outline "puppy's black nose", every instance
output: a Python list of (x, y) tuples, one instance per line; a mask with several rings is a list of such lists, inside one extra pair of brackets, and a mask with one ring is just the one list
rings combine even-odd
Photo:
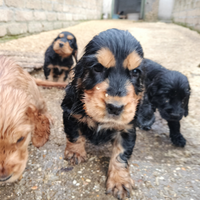
[(179, 114), (171, 113), (170, 116), (172, 119), (179, 119), (180, 117), (180, 115)]
[(3, 175), (1, 176), (0, 177), (0, 182), (2, 182), (6, 181), (12, 177), (12, 175), (8, 176), (7, 175)]
[(151, 127), (149, 126), (145, 126), (141, 128), (146, 131), (147, 131), (151, 129)]
[(122, 105), (108, 104), (107, 105), (107, 110), (109, 114), (119, 115), (122, 111), (124, 106)]
[(64, 44), (63, 43), (59, 43), (60, 48), (62, 48)]

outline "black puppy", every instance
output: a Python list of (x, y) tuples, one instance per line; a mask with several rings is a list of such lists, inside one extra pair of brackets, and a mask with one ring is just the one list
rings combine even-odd
[(46, 79), (51, 80), (49, 81), (56, 80), (59, 82), (61, 82), (65, 81), (68, 77), (70, 70), (74, 63), (73, 58), (74, 56), (76, 63), (77, 61), (77, 50), (78, 50), (75, 36), (72, 33), (68, 32), (61, 32), (48, 48), (45, 53), (45, 60), (43, 68)]
[(107, 193), (112, 193), (119, 199), (129, 196), (133, 183), (129, 173), (128, 161), (131, 156), (135, 144), (136, 136), (134, 118), (137, 106), (142, 94), (144, 75), (141, 65), (143, 58), (143, 51), (140, 44), (129, 32), (115, 29), (111, 29), (101, 33), (93, 38), (86, 47), (85, 53), (74, 68), (74, 79), (66, 89), (66, 95), (62, 103), (64, 127), (67, 138), (67, 143), (65, 151), (65, 158), (75, 164), (85, 161), (86, 157), (85, 144), (86, 139), (97, 145), (110, 141), (112, 141), (113, 149), (109, 166), (107, 182)]
[(180, 147), (184, 147), (186, 143), (186, 140), (180, 132), (180, 121), (183, 116), (188, 116), (188, 106), (190, 94), (190, 86), (187, 77), (181, 73), (176, 71), (169, 70), (157, 63), (148, 59), (144, 59), (143, 64), (145, 67), (147, 74), (145, 85), (146, 90), (145, 95), (144, 101), (140, 103), (137, 114), (137, 123), (139, 127), (146, 130), (150, 129), (152, 124), (153, 124), (155, 119), (154, 114), (156, 108), (159, 110), (161, 117), (167, 120), (170, 131), (170, 137), (173, 144)]

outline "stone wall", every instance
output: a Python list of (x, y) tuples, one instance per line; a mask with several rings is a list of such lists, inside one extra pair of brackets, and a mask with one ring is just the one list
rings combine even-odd
[(158, 12), (159, 4), (159, 0), (146, 0), (145, 3), (145, 13), (144, 20), (147, 21), (157, 21), (158, 19)]
[(200, 31), (200, 0), (175, 0), (174, 3), (174, 7), (173, 11), (172, 16), (174, 22), (177, 23), (187, 26), (196, 30)]
[(102, 4), (103, 0), (0, 0), (0, 37), (7, 35), (16, 35), (37, 33), (39, 32), (62, 28), (75, 24), (81, 20), (85, 20), (100, 19), (102, 12)]

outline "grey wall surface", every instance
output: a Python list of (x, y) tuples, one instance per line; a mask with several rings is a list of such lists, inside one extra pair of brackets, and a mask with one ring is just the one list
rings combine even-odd
[(147, 21), (157, 21), (158, 19), (158, 12), (159, 0), (145, 0), (145, 6), (144, 4), (145, 9), (144, 14), (145, 17), (143, 18)]
[(174, 4), (174, 0), (160, 0), (159, 3), (158, 15), (158, 19), (162, 21), (170, 22), (172, 18), (172, 13)]
[(181, 24), (192, 28), (198, 31), (200, 31), (200, 0), (174, 0), (174, 7), (172, 15), (173, 21), (176, 23), (181, 23)]
[(17, 35), (30, 33), (34, 33), (67, 27), (71, 25), (75, 24), (81, 20), (85, 20), (100, 19), (102, 12), (102, 6), (103, 0), (0, 0), (0, 37), (7, 35)]

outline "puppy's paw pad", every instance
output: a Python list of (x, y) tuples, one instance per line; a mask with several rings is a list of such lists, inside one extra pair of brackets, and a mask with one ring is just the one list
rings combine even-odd
[(121, 200), (127, 197), (130, 198), (130, 193), (132, 189), (134, 186), (134, 182), (129, 175), (126, 177), (108, 177), (106, 189), (106, 194), (113, 194), (117, 199)]
[(85, 162), (87, 159), (86, 153), (80, 154), (76, 152), (67, 151), (66, 149), (65, 154), (65, 159), (69, 161), (72, 165), (77, 165), (81, 163), (81, 162)]
[(171, 140), (174, 145), (178, 147), (184, 147), (186, 144), (186, 140), (180, 133), (179, 135), (175, 137), (171, 137)]

